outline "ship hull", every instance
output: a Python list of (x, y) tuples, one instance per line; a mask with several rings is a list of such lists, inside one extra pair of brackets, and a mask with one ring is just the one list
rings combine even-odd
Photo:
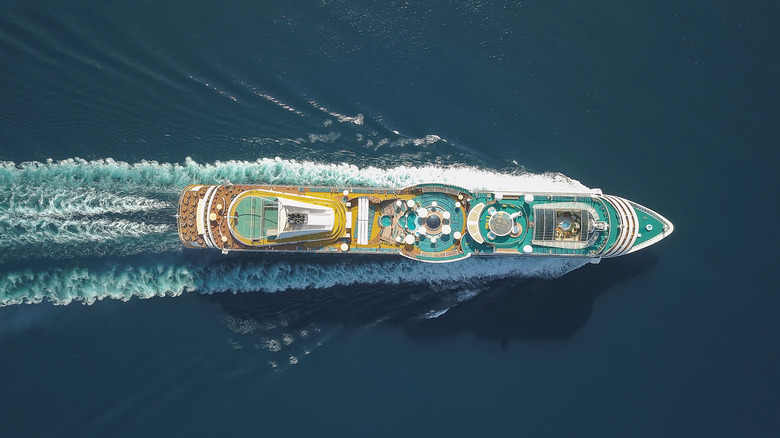
[(603, 194), (597, 189), (584, 193), (559, 193), (470, 191), (456, 186), (440, 184), (423, 184), (402, 189), (306, 187), (302, 186), (229, 185), (191, 185), (184, 189), (179, 199), (178, 232), (183, 245), (188, 248), (219, 250), (226, 254), (233, 251), (326, 253), (393, 254), (424, 262), (439, 263), (453, 262), (474, 256), (504, 257), (508, 256), (584, 258), (596, 262), (602, 258), (624, 255), (656, 243), (673, 232), (672, 223), (654, 211), (622, 198)]

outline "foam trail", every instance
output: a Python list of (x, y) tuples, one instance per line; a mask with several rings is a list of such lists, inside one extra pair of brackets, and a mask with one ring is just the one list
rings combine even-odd
[(364, 114), (358, 114), (355, 116), (349, 116), (330, 111), (326, 108), (319, 104), (314, 100), (310, 100), (309, 103), (315, 108), (335, 118), (340, 122), (345, 123), (343, 122), (352, 123), (358, 125), (362, 125), (364, 122)]
[(154, 199), (175, 194), (188, 184), (214, 184), (230, 181), (234, 183), (325, 185), (398, 188), (425, 182), (438, 182), (456, 184), (471, 189), (478, 189), (577, 192), (588, 191), (584, 185), (559, 173), (534, 174), (525, 172), (515, 173), (502, 173), (470, 166), (399, 166), (388, 168), (369, 166), (361, 168), (347, 163), (333, 164), (266, 158), (250, 161), (233, 160), (201, 165), (188, 157), (183, 164), (160, 163), (153, 161), (142, 161), (133, 164), (107, 159), (89, 161), (77, 158), (59, 161), (15, 163), (0, 162), (0, 182), (6, 189), (0, 196), (0, 205), (4, 204), (9, 193), (17, 193), (17, 198), (41, 193), (39, 187), (74, 189), (95, 189), (122, 195), (128, 194)]
[[(46, 239), (45, 234), (21, 235), (15, 234), (15, 240), (11, 242), (4, 242), (0, 247), (0, 263), (11, 261), (17, 261), (31, 259), (68, 259), (82, 257), (107, 256), (125, 256), (143, 253), (157, 253), (179, 251), (181, 246), (175, 231), (162, 234), (152, 234), (140, 237), (115, 237), (109, 240), (105, 236), (81, 235), (75, 232), (56, 239)], [(0, 239), (6, 240), (6, 233), (0, 233)]]
[(100, 299), (109, 298), (128, 300), (134, 296), (141, 298), (170, 295), (178, 295), (186, 291), (195, 290), (194, 279), (186, 267), (158, 265), (144, 267), (116, 266), (106, 269), (75, 266), (69, 267), (62, 267), (41, 271), (26, 270), (5, 273), (0, 284), (0, 306), (25, 303), (39, 303), (46, 300), (56, 304), (68, 304), (73, 301), (80, 301), (86, 304), (91, 304)]
[(398, 257), (383, 261), (355, 265), (351, 263), (328, 265), (305, 263), (259, 263), (248, 269), (238, 268), (230, 264), (211, 266), (209, 275), (201, 278), (200, 292), (210, 293), (228, 290), (242, 292), (260, 291), (275, 292), (288, 289), (323, 288), (356, 284), (426, 284), (430, 286), (453, 287), (493, 279), (513, 276), (522, 277), (556, 277), (583, 265), (587, 262), (556, 259), (501, 258), (497, 259), (472, 258), (457, 262), (457, 269), (447, 265), (423, 263)]
[(421, 263), (399, 258), (375, 259), (359, 264), (350, 259), (341, 264), (332, 264), (280, 261), (250, 261), (234, 258), (210, 264), (177, 263), (175, 259), (169, 262), (143, 265), (70, 266), (38, 271), (29, 269), (4, 273), (0, 281), (0, 306), (47, 301), (57, 304), (68, 304), (74, 301), (90, 304), (105, 298), (128, 300), (133, 297), (148, 298), (159, 296), (176, 296), (186, 292), (215, 293), (227, 291), (240, 292), (276, 292), (291, 289), (318, 289), (359, 284), (416, 284), (444, 290), (478, 285), (487, 280), (508, 277), (526, 277), (551, 278), (560, 276), (585, 264), (582, 260), (513, 258), (488, 259), (474, 258), (458, 262), (457, 269), (445, 265)]
[(423, 316), (427, 319), (434, 319), (445, 314), (450, 308), (446, 308), (442, 310), (431, 310)]
[(66, 218), (81, 215), (91, 216), (111, 213), (120, 214), (150, 211), (171, 208), (172, 204), (169, 202), (148, 198), (142, 196), (122, 195), (106, 191), (99, 191), (93, 188), (74, 188), (66, 190), (48, 188), (34, 187), (9, 193), (7, 207), (0, 210), (10, 215), (51, 217)]
[[(470, 300), (481, 294), (485, 289), (485, 287), (479, 287), (475, 288), (468, 288), (459, 290), (454, 293), (443, 294), (442, 299), (444, 303), (443, 307), (438, 307), (430, 310), (421, 316), (426, 319), (434, 319), (444, 314), (452, 308), (459, 304)], [(550, 276), (558, 276), (554, 274)]]
[(294, 113), (300, 116), (304, 116), (304, 113), (283, 102), (267, 93), (265, 93), (248, 83), (243, 81), (239, 81), (238, 83), (247, 88), (251, 90), (255, 95), (275, 104), (276, 105), (286, 110)]
[(169, 224), (153, 225), (125, 220), (109, 220), (105, 219), (89, 220), (54, 220), (43, 216), (33, 219), (17, 218), (12, 221), (6, 218), (0, 218), (0, 227), (4, 230), (3, 234), (10, 234), (12, 238), (0, 242), (0, 249), (11, 247), (35, 244), (55, 244), (81, 242), (100, 242), (112, 240), (123, 237), (140, 237), (155, 234), (165, 233), (173, 230), (173, 226)]

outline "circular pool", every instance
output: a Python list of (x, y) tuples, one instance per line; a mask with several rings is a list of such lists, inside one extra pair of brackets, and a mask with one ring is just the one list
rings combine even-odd
[(511, 233), (514, 226), (514, 221), (509, 213), (502, 211), (498, 211), (490, 217), (488, 226), (490, 230), (497, 236), (505, 236)]

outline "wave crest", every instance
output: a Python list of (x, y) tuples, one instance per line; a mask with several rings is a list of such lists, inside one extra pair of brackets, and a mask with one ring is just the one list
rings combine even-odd
[(422, 285), (436, 289), (450, 289), (479, 284), (496, 278), (515, 277), (555, 278), (580, 267), (587, 262), (581, 260), (510, 258), (495, 259), (473, 258), (458, 262), (458, 270), (446, 265), (420, 263), (399, 258), (378, 260), (356, 261), (352, 256), (339, 263), (328, 263), (303, 261), (255, 260), (248, 261), (240, 258), (232, 258), (214, 263), (199, 264), (173, 260), (166, 263), (142, 264), (111, 264), (96, 266), (76, 265), (40, 270), (28, 269), (4, 273), (0, 286), (0, 306), (48, 301), (57, 304), (68, 304), (74, 301), (90, 304), (105, 298), (128, 300), (133, 297), (146, 298), (161, 296), (176, 296), (186, 292), (212, 293), (229, 292), (276, 292), (292, 289), (324, 289), (339, 286), (382, 284), (399, 285)]

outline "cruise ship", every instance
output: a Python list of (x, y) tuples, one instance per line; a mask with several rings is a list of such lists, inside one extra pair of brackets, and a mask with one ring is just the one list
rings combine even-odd
[(184, 247), (218, 250), (225, 254), (235, 251), (278, 251), (320, 253), (398, 254), (417, 261), (438, 263), (458, 261), (472, 256), (489, 257), (569, 257), (586, 258), (595, 263), (601, 259), (628, 254), (657, 243), (673, 232), (673, 224), (655, 211), (621, 197), (603, 194), (599, 188), (583, 193), (546, 193), (519, 191), (475, 191), (447, 184), (418, 184), (404, 189), (223, 184), (219, 185), (190, 185), (179, 195), (178, 232)]

